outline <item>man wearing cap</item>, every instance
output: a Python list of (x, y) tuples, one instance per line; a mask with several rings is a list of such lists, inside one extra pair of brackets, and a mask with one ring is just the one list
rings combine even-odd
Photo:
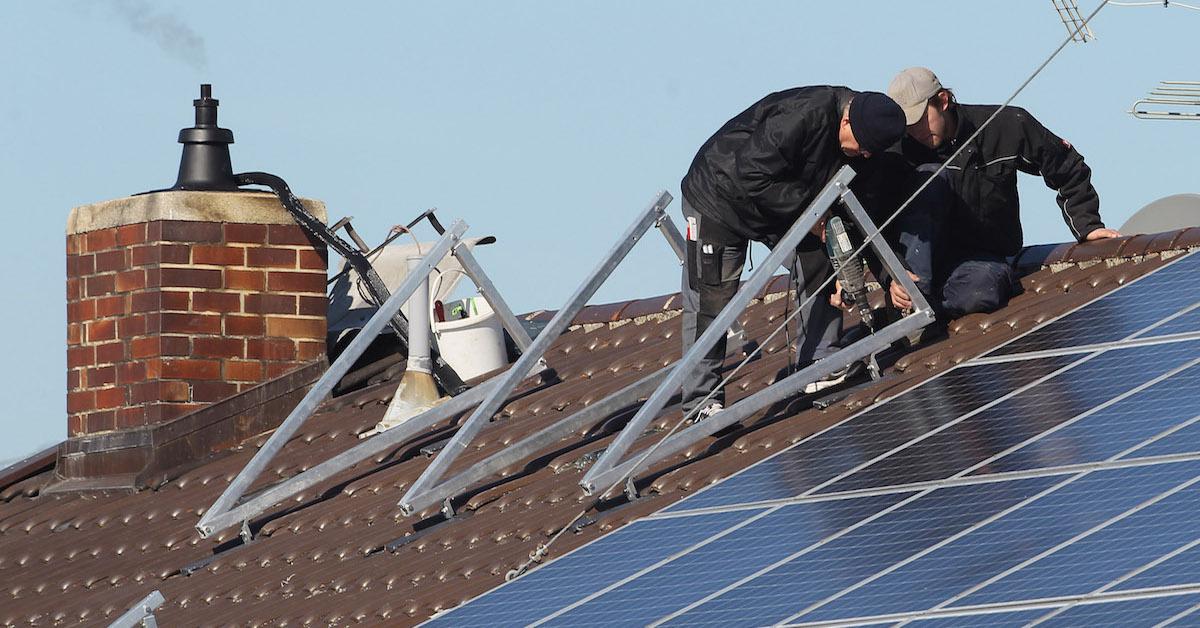
[[(876, 92), (856, 92), (845, 87), (817, 86), (796, 88), (770, 94), (727, 122), (701, 146), (682, 182), (682, 209), (687, 225), (687, 258), (682, 279), (684, 351), (694, 343), (736, 293), (751, 239), (773, 247), (841, 166), (853, 158), (866, 158), (897, 143), (904, 133), (903, 112), (891, 98)], [(698, 421), (724, 408), (724, 390), (716, 390), (726, 350), (726, 340), (723, 335), (683, 384), (683, 409), (687, 415), (710, 393), (715, 393), (696, 415)], [(840, 332), (841, 314), (824, 299), (814, 299), (803, 313), (803, 329), (797, 356), (801, 364), (826, 356)], [(803, 287), (820, 285), (832, 271), (818, 234), (823, 232), (823, 221), (799, 245), (796, 252), (801, 280), (798, 292), (804, 300)]]
[[(1120, 236), (1119, 232), (1106, 228), (1099, 215), (1099, 197), (1091, 182), (1091, 170), (1071, 144), (1049, 131), (1023, 108), (1006, 106), (915, 200), (897, 221), (903, 257), (920, 291), (925, 294), (943, 321), (975, 312), (989, 312), (1003, 307), (1020, 286), (1007, 259), (1018, 253), (1023, 245), (1016, 172), (1042, 176), (1047, 186), (1058, 192), (1057, 200), (1066, 224), (1079, 242)], [(887, 92), (903, 109), (908, 132), (901, 145), (905, 158), (916, 167), (922, 182), (969, 139), (999, 107), (995, 105), (960, 105), (929, 68), (911, 67), (897, 74)], [(889, 289), (894, 304), (902, 309), (912, 306), (908, 294), (894, 281)]]

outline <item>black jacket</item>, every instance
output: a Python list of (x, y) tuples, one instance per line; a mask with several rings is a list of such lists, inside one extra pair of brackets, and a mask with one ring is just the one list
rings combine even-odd
[[(1048, 187), (1058, 192), (1057, 200), (1065, 221), (1077, 240), (1082, 241), (1092, 230), (1103, 227), (1099, 213), (1099, 197), (1091, 182), (1091, 171), (1078, 151), (1043, 126), (1024, 109), (1009, 106), (1005, 108), (948, 167), (950, 184), (961, 202), (950, 214), (946, 237), (963, 252), (985, 252), (1000, 256), (1012, 256), (1019, 252), (1023, 244), (1017, 185), (1017, 171), (1042, 176)], [(957, 127), (955, 137), (934, 151), (907, 137), (902, 142), (904, 156), (914, 165), (944, 162), (998, 107), (994, 105), (956, 105)]]
[(702, 145), (682, 182), (682, 194), (700, 214), (725, 226), (729, 231), (744, 238), (770, 242), (778, 239), (794, 222), (842, 164), (849, 163), (840, 148), (838, 131), (843, 109), (856, 92), (844, 87), (816, 86), (796, 88), (770, 94), (730, 120)]

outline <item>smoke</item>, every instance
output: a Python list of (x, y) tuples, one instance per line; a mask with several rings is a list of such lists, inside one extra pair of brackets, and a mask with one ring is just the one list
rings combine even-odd
[(146, 0), (112, 0), (109, 5), (113, 13), (123, 20), (132, 31), (150, 39), (165, 53), (201, 71), (206, 70), (207, 62), (204, 38), (186, 24), (177, 15), (161, 11)]

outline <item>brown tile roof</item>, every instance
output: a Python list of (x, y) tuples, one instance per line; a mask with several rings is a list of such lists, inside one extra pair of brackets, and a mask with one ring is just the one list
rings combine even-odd
[[(381, 457), (354, 466), (318, 488), (283, 503), (249, 545), (240, 545), (233, 529), (202, 540), (193, 528), (201, 514), (249, 459), (265, 436), (183, 474), (151, 492), (38, 494), (51, 475), (43, 459), (10, 469), (0, 480), (0, 623), (7, 625), (107, 624), (155, 588), (167, 599), (156, 615), (161, 625), (412, 623), (485, 592), (589, 502), (576, 485), (593, 457), (612, 437), (611, 425), (561, 441), (466, 500), (458, 518), (436, 525), (400, 515), (395, 502), (430, 461), (419, 450), (449, 435), (445, 424)], [(1026, 291), (997, 313), (968, 316), (951, 324), (948, 338), (900, 358), (883, 379), (823, 411), (800, 401), (769, 416), (757, 415), (742, 428), (703, 443), (657, 466), (645, 477), (647, 499), (593, 514), (576, 534), (565, 534), (549, 553), (554, 557), (675, 501), (876, 402), (915, 385), (1164, 264), (1162, 251), (1200, 246), (1200, 228), (1164, 234), (1133, 237), (1093, 244), (1031, 247), (1018, 258)], [(546, 355), (562, 379), (557, 385), (520, 391), (454, 466), (461, 469), (678, 358), (677, 295), (588, 308)], [(379, 421), (395, 386), (395, 379), (329, 400), (285, 447), (255, 487), (283, 480), (355, 444), (357, 435)], [(728, 387), (731, 403), (770, 384), (788, 358), (779, 338)], [(755, 302), (742, 319), (751, 338), (765, 338), (784, 311), (776, 298)], [(669, 407), (654, 426), (659, 431), (678, 420), (678, 408)], [(410, 540), (391, 551), (384, 546), (403, 537)], [(635, 448), (653, 442), (656, 434), (648, 434)], [(764, 295), (783, 290), (778, 280)]]

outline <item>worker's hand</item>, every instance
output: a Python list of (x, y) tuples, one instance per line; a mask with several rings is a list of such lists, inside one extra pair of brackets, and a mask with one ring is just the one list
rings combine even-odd
[(820, 218), (814, 226), (810, 230), (811, 233), (819, 238), (822, 243), (824, 243), (826, 239), (826, 229), (825, 229), (828, 213)]
[(1098, 228), (1088, 233), (1085, 239), (1087, 241), (1092, 241), (1096, 240), (1121, 237), (1121, 234), (1115, 230), (1106, 228)]
[(829, 296), (829, 301), (832, 306), (847, 311), (851, 309), (850, 305), (843, 302), (841, 296), (840, 280), (835, 280), (834, 289), (833, 293)]
[[(899, 309), (908, 309), (912, 307), (912, 301), (910, 296), (898, 281), (892, 281), (889, 290), (893, 305)], [(909, 271), (908, 273), (910, 277), (914, 282), (920, 280), (917, 275)]]

